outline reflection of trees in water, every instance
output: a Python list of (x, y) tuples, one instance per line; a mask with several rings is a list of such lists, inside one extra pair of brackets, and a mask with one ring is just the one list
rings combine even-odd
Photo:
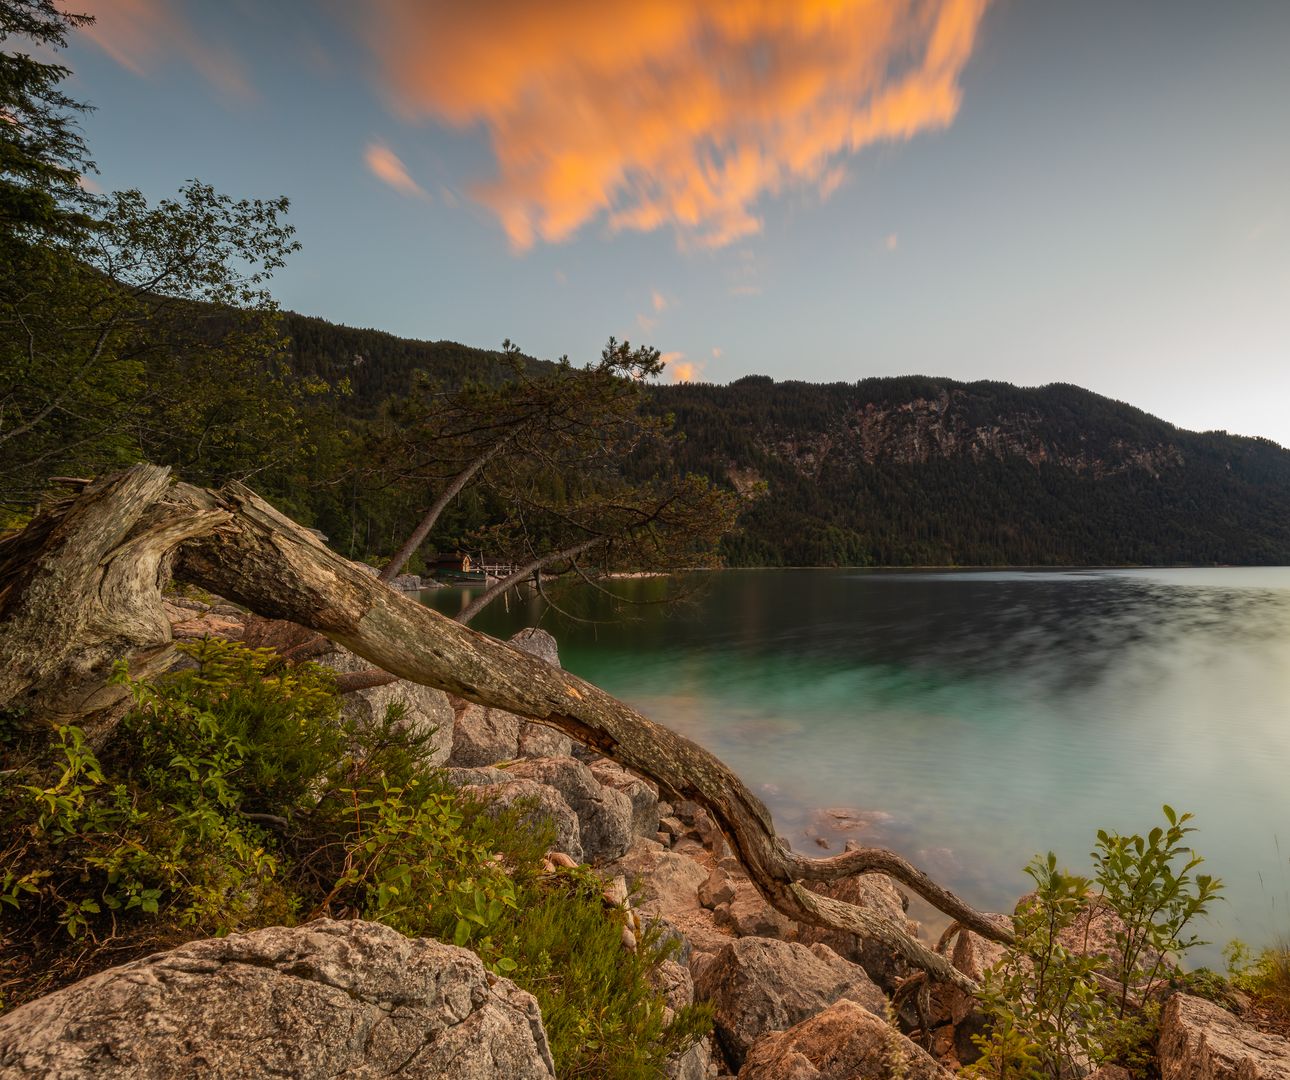
[[(867, 692), (905, 695), (913, 684), (939, 688), (960, 680), (1005, 677), (1036, 692), (1066, 693), (1096, 683), (1117, 667), (1147, 679), (1189, 655), (1199, 662), (1212, 651), (1290, 640), (1290, 590), (1137, 579), (1128, 575), (1091, 573), (981, 574), (857, 574), (844, 571), (737, 571), (698, 577), (703, 587), (682, 607), (621, 606), (588, 589), (580, 613), (593, 623), (573, 623), (552, 614), (535, 598), (485, 613), (478, 627), (503, 638), (524, 625), (539, 623), (556, 633), (564, 650), (594, 649), (600, 663), (616, 651), (693, 657), (720, 655), (753, 662), (764, 676), (800, 662), (813, 679), (868, 669)], [(648, 580), (614, 582), (616, 589), (638, 600), (653, 600), (663, 582)], [(721, 664), (707, 672), (709, 679), (732, 674)], [(449, 605), (440, 594), (430, 594), (442, 611)]]
[[(1064, 690), (1091, 682), (1133, 657), (1155, 663), (1181, 651), (1198, 652), (1290, 638), (1290, 593), (1282, 590), (1205, 588), (1117, 578), (1075, 577), (1063, 582), (907, 582), (895, 590), (886, 582), (855, 597), (863, 608), (848, 625), (834, 624), (827, 652), (854, 663), (904, 666), (944, 676), (988, 676), (1004, 673)], [(899, 594), (895, 604), (882, 590)]]

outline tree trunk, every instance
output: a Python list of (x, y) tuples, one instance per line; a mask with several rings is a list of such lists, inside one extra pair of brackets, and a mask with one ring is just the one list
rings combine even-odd
[(114, 657), (129, 658), (132, 671), (151, 675), (170, 646), (159, 593), (171, 551), (175, 576), (240, 603), (264, 618), (287, 620), (318, 631), (394, 675), (441, 689), (482, 705), (537, 719), (707, 808), (756, 888), (775, 908), (797, 922), (874, 936), (928, 974), (973, 992), (976, 984), (901, 929), (863, 909), (809, 891), (802, 882), (836, 880), (859, 873), (882, 872), (896, 879), (971, 930), (993, 940), (1009, 941), (1012, 935), (889, 850), (868, 847), (823, 860), (793, 854), (775, 832), (769, 812), (725, 764), (694, 743), (653, 722), (595, 686), (407, 599), (348, 562), (238, 483), (215, 491), (168, 483), (167, 470), (139, 465), (38, 516), (22, 535), (0, 543), (0, 663), (0, 709), (16, 702), (31, 705), (38, 714), (71, 720), (98, 703)]
[(468, 483), (513, 437), (512, 433), (500, 439), (482, 452), (465, 467), (440, 494), (414, 530), (380, 573), (379, 580), (388, 582), (398, 575), (429, 534), (443, 511)]

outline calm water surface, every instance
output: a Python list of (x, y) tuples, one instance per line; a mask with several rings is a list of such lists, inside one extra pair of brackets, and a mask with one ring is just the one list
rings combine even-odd
[[(1229, 890), (1204, 936), (1263, 944), (1290, 930), (1290, 568), (1257, 569), (1027, 572), (730, 571), (708, 576), (693, 603), (680, 610), (643, 607), (597, 627), (560, 622), (533, 600), (491, 609), (474, 625), (497, 635), (540, 622), (558, 635), (565, 666), (712, 750), (735, 768), (773, 810), (779, 830), (802, 852), (837, 852), (848, 838), (891, 846), (986, 910), (1008, 910), (1028, 883), (1020, 869), (1034, 854), (1051, 849), (1071, 868), (1085, 869), (1097, 828), (1144, 832), (1159, 822), (1162, 802), (1195, 813), (1200, 830), (1192, 841)], [(461, 605), (461, 589), (426, 594), (443, 611)], [(660, 588), (658, 581), (616, 583), (643, 598)], [(1197, 953), (1197, 962), (1218, 962), (1218, 945)], [(918, 911), (935, 929), (937, 917)]]

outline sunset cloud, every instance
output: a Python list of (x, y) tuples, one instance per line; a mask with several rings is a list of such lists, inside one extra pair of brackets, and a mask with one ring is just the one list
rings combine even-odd
[(801, 0), (795, 3), (607, 0), (564, 0), (537, 6), (524, 0), (490, 0), (470, 5), (426, 4), (418, 0), (375, 0), (365, 25), (391, 100), (402, 115), (485, 131), (493, 148), (497, 174), (474, 189), (473, 196), (494, 212), (516, 250), (566, 240), (595, 220), (615, 231), (671, 228), (686, 246), (719, 247), (760, 231), (759, 202), (789, 188), (811, 187), (824, 199), (844, 180), (839, 160), (877, 141), (905, 139), (950, 125), (960, 105), (959, 75), (971, 54), (986, 0)]
[(429, 198), (428, 193), (412, 178), (403, 162), (395, 153), (382, 143), (374, 142), (368, 145), (365, 151), (364, 160), (372, 174), (389, 186), (404, 195), (420, 198)]
[(685, 383), (694, 381), (702, 376), (705, 365), (704, 361), (689, 361), (685, 359), (685, 354), (681, 352), (667, 352), (662, 354), (660, 358), (665, 366), (665, 370), (671, 378), (674, 383)]
[(147, 77), (168, 64), (179, 63), (190, 65), (227, 97), (244, 103), (257, 98), (241, 63), (229, 49), (205, 40), (181, 17), (175, 5), (167, 0), (79, 0), (71, 9), (91, 15), (96, 20), (83, 32), (100, 48), (118, 63), (138, 76)]

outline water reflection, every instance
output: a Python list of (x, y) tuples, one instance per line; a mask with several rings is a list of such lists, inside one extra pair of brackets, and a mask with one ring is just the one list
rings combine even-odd
[[(699, 598), (683, 609), (635, 608), (620, 622), (605, 597), (584, 596), (585, 614), (605, 621), (595, 625), (562, 623), (533, 598), (488, 611), (476, 626), (499, 635), (540, 620), (559, 636), (565, 665), (724, 756), (769, 804), (784, 835), (805, 851), (833, 850), (848, 837), (887, 844), (918, 860), (982, 907), (1002, 908), (1025, 888), (1020, 868), (1034, 853), (1053, 848), (1072, 866), (1083, 866), (1097, 827), (1139, 831), (1155, 825), (1162, 801), (1198, 813), (1197, 847), (1231, 888), (1211, 936), (1259, 941), (1290, 932), (1290, 869), (1277, 843), (1290, 848), (1290, 569), (996, 573), (730, 572), (707, 576)], [(852, 814), (854, 832), (820, 829), (819, 813), (832, 807)], [(657, 598), (664, 585), (648, 580), (616, 583), (639, 599)], [(447, 611), (461, 600), (443, 591), (430, 600)]]

